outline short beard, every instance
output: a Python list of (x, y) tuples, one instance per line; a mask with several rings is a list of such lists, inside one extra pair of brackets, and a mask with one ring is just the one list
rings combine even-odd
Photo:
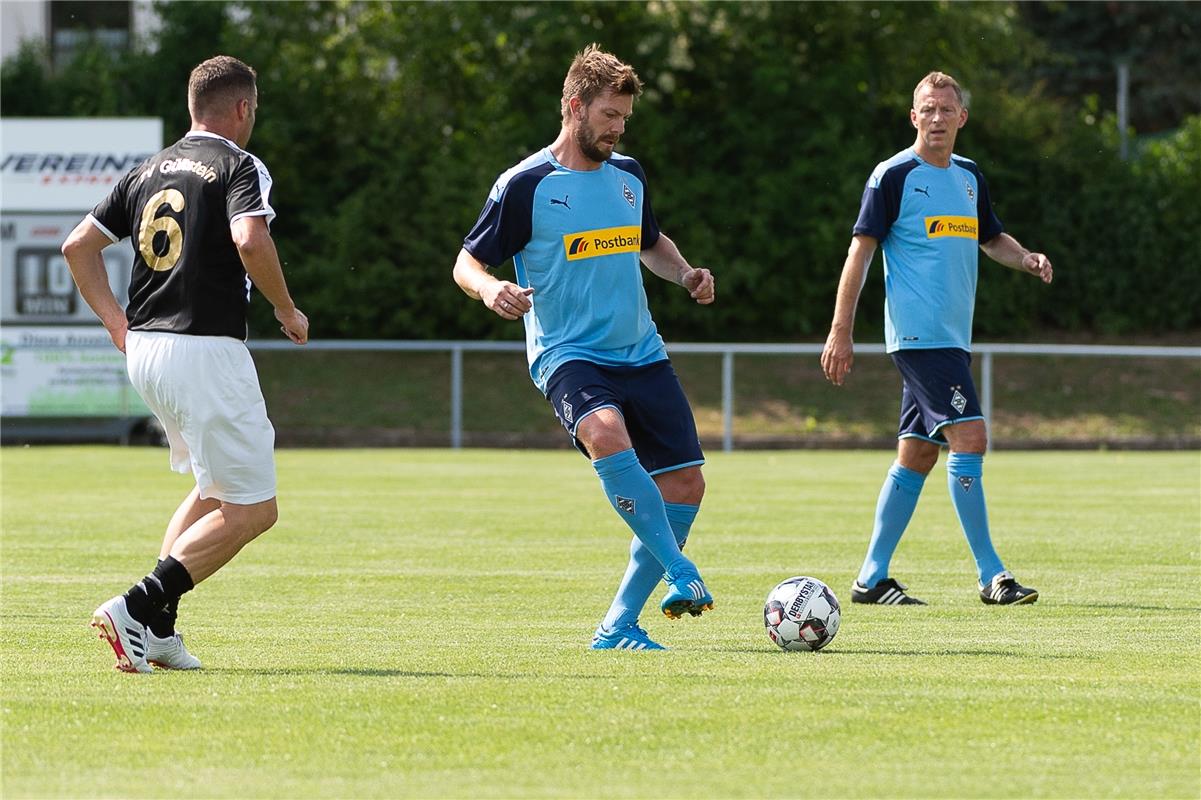
[(607, 155), (599, 149), (597, 144), (599, 137), (593, 136), (591, 132), (586, 124), (582, 124), (575, 130), (575, 139), (577, 144), (584, 155), (589, 159), (598, 163), (607, 161), (611, 154)]

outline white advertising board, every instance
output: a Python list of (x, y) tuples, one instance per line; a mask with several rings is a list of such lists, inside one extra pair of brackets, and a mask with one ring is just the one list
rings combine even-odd
[(22, 118), (0, 120), (0, 211), (29, 211), (88, 212), (103, 198), (119, 178), (162, 148), (162, 120), (155, 118), (97, 119)]
[[(124, 356), (113, 347), (104, 329), (78, 292), (59, 248), (70, 232), (124, 174), (161, 149), (163, 133), (160, 119), (69, 119), (27, 118), (0, 120), (0, 412), (5, 417), (137, 417), (150, 415), (125, 376)], [(111, 288), (123, 306), (126, 302), (133, 255), (127, 240), (103, 251)]]
[[(42, 214), (2, 215), (0, 221), (0, 324), (98, 324), (97, 318), (78, 293), (60, 248), (66, 238), (84, 214)], [(122, 306), (126, 305), (133, 260), (132, 248), (127, 240), (104, 249), (103, 254), (111, 288)]]
[(0, 413), (7, 417), (150, 417), (150, 413), (130, 383), (125, 370), (125, 356), (115, 348), (103, 326), (84, 327), (4, 326), (0, 331)]

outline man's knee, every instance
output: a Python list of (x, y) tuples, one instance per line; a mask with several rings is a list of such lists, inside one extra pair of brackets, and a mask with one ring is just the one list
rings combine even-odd
[(259, 533), (265, 532), (275, 525), (278, 520), (278, 508), (276, 500), (273, 498), (262, 505), (265, 506), (260, 510), (258, 521)]
[(576, 430), (576, 436), (583, 445), (593, 460), (606, 457), (631, 448), (632, 446), (621, 415), (613, 408), (601, 408), (581, 420)]
[(242, 530), (247, 541), (269, 530), (278, 521), (278, 506), (275, 498), (250, 505), (224, 504), (224, 512), (227, 518), (234, 522), (237, 528)]
[(929, 473), (937, 463), (940, 450), (940, 446), (931, 442), (914, 438), (907, 438), (901, 440), (898, 446), (898, 462), (902, 467), (924, 475)]
[(706, 486), (701, 468), (697, 466), (661, 473), (655, 476), (655, 480), (665, 501), (671, 503), (677, 503), (693, 505), (699, 505), (703, 498)]
[(986, 453), (988, 442), (987, 427), (981, 419), (946, 427), (946, 436), (952, 452), (982, 454)]

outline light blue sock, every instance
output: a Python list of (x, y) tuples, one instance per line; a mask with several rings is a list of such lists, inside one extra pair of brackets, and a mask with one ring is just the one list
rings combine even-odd
[(1004, 568), (991, 540), (985, 497), (981, 481), (983, 460), (983, 454), (951, 452), (947, 460), (948, 485), (952, 501), (976, 563), (980, 582), (985, 585)]
[(609, 502), (663, 569), (669, 571), (689, 562), (681, 553), (670, 525), (662, 496), (653, 479), (640, 464), (633, 449), (631, 448), (592, 462)]
[[(603, 628), (611, 631), (618, 627), (625, 627), (636, 623), (644, 606), (665, 573), (662, 566), (636, 536), (631, 542), (629, 562), (625, 574), (602, 624)], [(688, 537), (691, 526), (699, 510), (699, 505), (665, 503), (665, 511), (677, 544), (682, 549)]]
[(877, 503), (874, 527), (867, 554), (858, 577), (859, 583), (870, 589), (887, 577), (891, 558), (915, 510), (926, 476), (921, 473), (904, 467), (894, 462), (882, 487)]

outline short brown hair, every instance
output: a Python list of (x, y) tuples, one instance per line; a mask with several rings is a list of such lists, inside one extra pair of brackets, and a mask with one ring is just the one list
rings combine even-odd
[(932, 71), (920, 80), (913, 92), (914, 104), (916, 108), (916, 99), (918, 94), (924, 86), (928, 86), (938, 89), (949, 87), (953, 89), (956, 95), (958, 103), (962, 106), (966, 106), (964, 92), (957, 81), (949, 75), (938, 71)]
[(206, 60), (195, 67), (190, 74), (188, 89), (189, 109), (194, 117), (202, 117), (224, 102), (254, 97), (257, 75), (254, 69), (240, 60), (229, 56), (219, 55)]
[(643, 84), (632, 67), (622, 62), (615, 56), (602, 50), (598, 44), (593, 43), (576, 55), (566, 75), (561, 102), (561, 114), (567, 118), (570, 98), (578, 96), (586, 106), (606, 90), (611, 90), (616, 94), (638, 97), (641, 93)]

